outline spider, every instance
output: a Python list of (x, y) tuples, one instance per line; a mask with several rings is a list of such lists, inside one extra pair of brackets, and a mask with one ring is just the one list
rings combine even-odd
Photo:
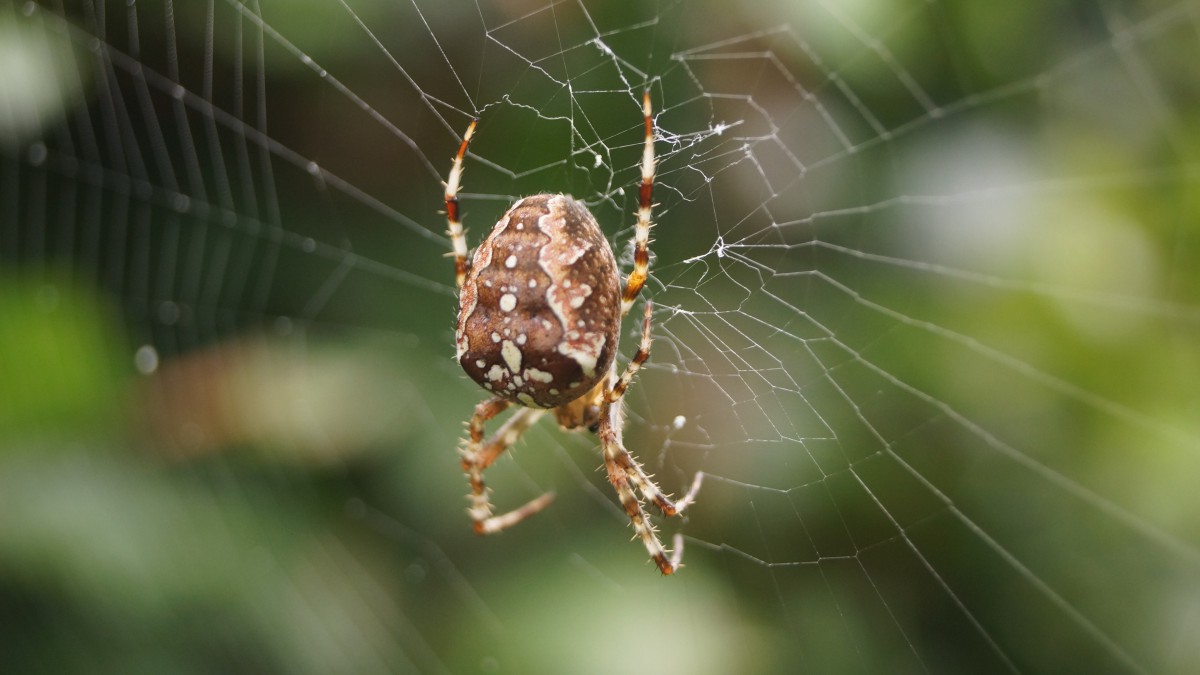
[[(459, 304), (456, 327), (456, 359), (469, 376), (494, 395), (476, 406), (459, 454), (470, 485), (468, 512), (478, 535), (497, 533), (548, 507), (555, 495), (549, 492), (512, 511), (495, 515), (483, 477), (484, 471), (547, 411), (552, 411), (559, 425), (568, 430), (586, 428), (598, 434), (606, 472), (635, 530), (661, 573), (668, 576), (679, 568), (683, 550), (682, 537), (676, 534), (672, 553), (664, 549), (643, 507), (642, 498), (653, 502), (664, 515), (675, 516), (693, 502), (703, 475), (698, 473), (685, 496), (675, 503), (659, 488), (622, 444), (622, 397), (650, 353), (652, 305), (646, 301), (639, 349), (619, 377), (615, 361), (621, 321), (629, 312), (647, 280), (655, 159), (650, 91), (643, 93), (644, 140), (633, 268), (623, 286), (613, 251), (587, 206), (566, 194), (540, 194), (520, 199), (510, 207), (469, 259), (457, 198), (465, 156), (478, 120), (472, 120), (463, 137), (445, 185), (445, 206), (455, 262)], [(521, 407), (484, 443), (484, 424), (515, 404)]]

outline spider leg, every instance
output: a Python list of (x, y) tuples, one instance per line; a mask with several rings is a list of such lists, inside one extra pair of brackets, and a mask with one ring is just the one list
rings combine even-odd
[(633, 378), (645, 362), (649, 358), (651, 342), (651, 323), (653, 306), (650, 300), (646, 302), (642, 330), (642, 334), (638, 350), (633, 357), (621, 376), (607, 393), (607, 400), (612, 403), (622, 398)]
[[(618, 453), (616, 459), (621, 467), (629, 476), (634, 485), (644, 496), (653, 501), (666, 516), (675, 516), (692, 503), (701, 485), (703, 473), (697, 473), (690, 488), (683, 498), (677, 502), (672, 502), (651, 479), (632, 456), (622, 448), (622, 452)], [(640, 345), (638, 350), (622, 375), (608, 392), (608, 402), (615, 403), (623, 396), (633, 378), (648, 358), (650, 353), (651, 333), (652, 303), (647, 300)]]
[(451, 239), (455, 261), (457, 287), (462, 289), (467, 271), (467, 256), (468, 252), (463, 228), (459, 216), (458, 191), (461, 183), (462, 171), (462, 163), (475, 129), (477, 120), (472, 120), (462, 139), (445, 186), (445, 209), (448, 221), (448, 234)]
[(554, 493), (546, 493), (518, 508), (496, 516), (488, 498), (488, 490), (483, 479), (483, 471), (492, 464), (498, 456), (514, 444), (521, 434), (540, 418), (546, 411), (529, 408), (522, 408), (501, 426), (487, 443), (483, 444), (484, 424), (511, 406), (511, 402), (498, 397), (478, 403), (469, 424), (469, 436), (465, 447), (462, 451), (462, 466), (467, 475), (471, 489), (469, 513), (473, 521), (475, 532), (480, 535), (496, 533), (514, 525), (547, 507), (554, 499)]
[(638, 218), (635, 234), (634, 266), (627, 280), (623, 294), (621, 316), (627, 315), (641, 290), (648, 276), (649, 264), (649, 235), (652, 225), (652, 198), (656, 160), (654, 149), (654, 136), (650, 90), (646, 89), (643, 98), (643, 106), (645, 137), (641, 170), (641, 183), (639, 187), (639, 201)]
[(499, 456), (516, 442), (522, 434), (538, 420), (546, 411), (541, 409), (521, 408), (495, 432), (477, 453), (476, 457), (482, 469), (488, 468)]
[(674, 551), (668, 555), (652, 526), (637, 494), (641, 493), (646, 499), (652, 501), (667, 516), (677, 515), (693, 502), (702, 482), (702, 473), (697, 473), (692, 485), (683, 498), (677, 502), (672, 502), (645, 472), (624, 446), (620, 431), (623, 426), (622, 398), (634, 376), (648, 358), (650, 349), (652, 305), (648, 301), (643, 324), (642, 335), (638, 350), (622, 375), (608, 391), (602, 402), (598, 432), (603, 448), (605, 467), (618, 496), (638, 535), (662, 574), (670, 575), (680, 567), (683, 549), (682, 538), (679, 534), (673, 540)]
[(677, 533), (673, 539), (673, 551), (665, 550), (638, 496), (637, 491), (654, 501), (666, 515), (676, 515), (692, 502), (699, 488), (702, 474), (698, 474), (688, 494), (677, 504), (673, 504), (642, 471), (621, 442), (620, 435), (616, 430), (620, 422), (619, 402), (615, 404), (605, 401), (600, 424), (599, 433), (603, 449), (605, 467), (622, 505), (651, 558), (663, 575), (671, 575), (680, 568), (683, 551), (683, 536)]
[(678, 515), (695, 501), (695, 497), (702, 484), (703, 473), (697, 472), (690, 487), (683, 497), (677, 501), (672, 501), (657, 485), (628, 451), (622, 448), (623, 452), (618, 452), (615, 460), (630, 478), (630, 482), (649, 500), (654, 502), (658, 509), (665, 515), (669, 517)]
[(622, 447), (612, 424), (610, 410), (612, 404), (605, 402), (600, 424), (599, 433), (603, 448), (604, 462), (609, 478), (617, 493), (622, 506), (630, 519), (637, 535), (641, 538), (648, 553), (663, 575), (670, 575), (679, 568), (682, 554), (682, 547), (677, 545), (681, 540), (677, 538), (676, 551), (668, 556), (650, 522), (647, 514), (631, 485), (637, 480), (623, 468), (617, 458), (621, 453), (628, 454), (626, 450)]

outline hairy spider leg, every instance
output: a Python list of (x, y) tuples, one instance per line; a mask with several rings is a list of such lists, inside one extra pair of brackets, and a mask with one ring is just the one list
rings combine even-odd
[(649, 237), (652, 224), (652, 196), (654, 184), (656, 160), (654, 149), (654, 135), (650, 89), (645, 89), (643, 99), (643, 109), (645, 136), (641, 169), (641, 181), (639, 189), (639, 203), (638, 216), (635, 234), (634, 266), (628, 277), (623, 294), (621, 316), (627, 315), (646, 281), (649, 269)]
[(677, 516), (693, 502), (702, 482), (702, 473), (697, 473), (689, 490), (681, 500), (673, 503), (645, 472), (624, 446), (620, 431), (623, 427), (622, 398), (634, 376), (649, 357), (651, 342), (651, 328), (652, 304), (647, 302), (639, 348), (620, 378), (616, 378), (602, 403), (598, 433), (602, 444), (605, 467), (622, 505), (633, 525), (637, 536), (641, 538), (650, 556), (664, 575), (672, 575), (681, 565), (683, 546), (682, 536), (677, 535), (673, 541), (674, 549), (670, 554), (664, 549), (636, 493), (653, 502), (667, 516)]
[(639, 348), (621, 376), (615, 380), (613, 385), (607, 393), (608, 402), (614, 402), (622, 397), (636, 374), (648, 358), (650, 353), (651, 335), (652, 302), (648, 300), (645, 305), (645, 309), (642, 330), (642, 336)]
[(467, 260), (468, 250), (459, 212), (458, 193), (461, 183), (463, 169), (462, 164), (470, 142), (476, 128), (477, 120), (472, 120), (464, 134), (447, 180), (444, 184), (445, 188), (445, 210), (448, 222), (448, 235), (450, 236), (453, 249), (452, 254), (455, 259), (456, 285), (460, 290), (464, 283), (467, 271)]
[(496, 533), (514, 525), (547, 507), (554, 499), (554, 493), (546, 493), (518, 508), (495, 516), (488, 497), (488, 491), (482, 474), (502, 453), (513, 445), (525, 431), (544, 414), (544, 410), (523, 407), (500, 427), (487, 444), (483, 444), (484, 424), (512, 405), (510, 401), (497, 397), (478, 403), (469, 424), (469, 435), (467, 445), (462, 451), (462, 466), (467, 475), (471, 489), (469, 513), (472, 519), (476, 533), (482, 535)]

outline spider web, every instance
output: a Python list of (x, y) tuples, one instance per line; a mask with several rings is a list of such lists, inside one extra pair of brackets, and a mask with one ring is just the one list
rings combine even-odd
[[(611, 672), (613, 662), (659, 672), (891, 672), (1186, 672), (1200, 657), (1192, 638), (1200, 627), (1200, 385), (1200, 240), (1197, 236), (1199, 3), (745, 2), (368, 2), (364, 0), (43, 0), (0, 7), (0, 104), (0, 243), (4, 350), (12, 357), (0, 506), (0, 586), (11, 660), (28, 670), (95, 669), (487, 672)], [(627, 397), (626, 442), (666, 490), (679, 494), (699, 470), (706, 482), (685, 520), (654, 517), (666, 541), (683, 532), (686, 568), (674, 579), (657, 578), (601, 472), (594, 437), (539, 424), (487, 476), (501, 510), (556, 489), (555, 506), (497, 538), (475, 539), (462, 510), (465, 486), (453, 448), (481, 392), (450, 360), (455, 298), (440, 186), (469, 119), (480, 118), (460, 195), (472, 246), (519, 195), (561, 190), (587, 201), (629, 269), (641, 145), (640, 93), (651, 89), (658, 162), (652, 272), (654, 351)], [(628, 359), (639, 327), (628, 321), (621, 350)]]

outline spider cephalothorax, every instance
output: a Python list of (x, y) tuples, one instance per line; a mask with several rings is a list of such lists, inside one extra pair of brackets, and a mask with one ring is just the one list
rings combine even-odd
[[(671, 556), (666, 553), (648, 521), (638, 492), (667, 515), (676, 515), (692, 502), (702, 479), (698, 473), (685, 497), (675, 504), (654, 483), (622, 444), (622, 398), (633, 377), (649, 356), (652, 306), (647, 301), (640, 348), (619, 378), (615, 366), (621, 321), (631, 308), (647, 279), (655, 155), (649, 91), (642, 97), (645, 133), (633, 269), (623, 286), (613, 251), (587, 207), (567, 194), (540, 194), (519, 200), (505, 214), (469, 259), (458, 211), (457, 194), (462, 174), (462, 163), (476, 123), (472, 122), (463, 138), (446, 185), (445, 202), (456, 263), (456, 280), (460, 290), (456, 336), (457, 360), (471, 377), (494, 396), (477, 405), (462, 452), (464, 465), (471, 487), (469, 512), (480, 535), (498, 532), (549, 506), (554, 494), (545, 494), (515, 510), (494, 516), (482, 472), (546, 411), (552, 410), (560, 425), (567, 429), (590, 428), (600, 436), (606, 470), (625, 510), (662, 574), (671, 574), (679, 567), (683, 542), (677, 535)], [(515, 403), (522, 406), (485, 444), (483, 425)]]

